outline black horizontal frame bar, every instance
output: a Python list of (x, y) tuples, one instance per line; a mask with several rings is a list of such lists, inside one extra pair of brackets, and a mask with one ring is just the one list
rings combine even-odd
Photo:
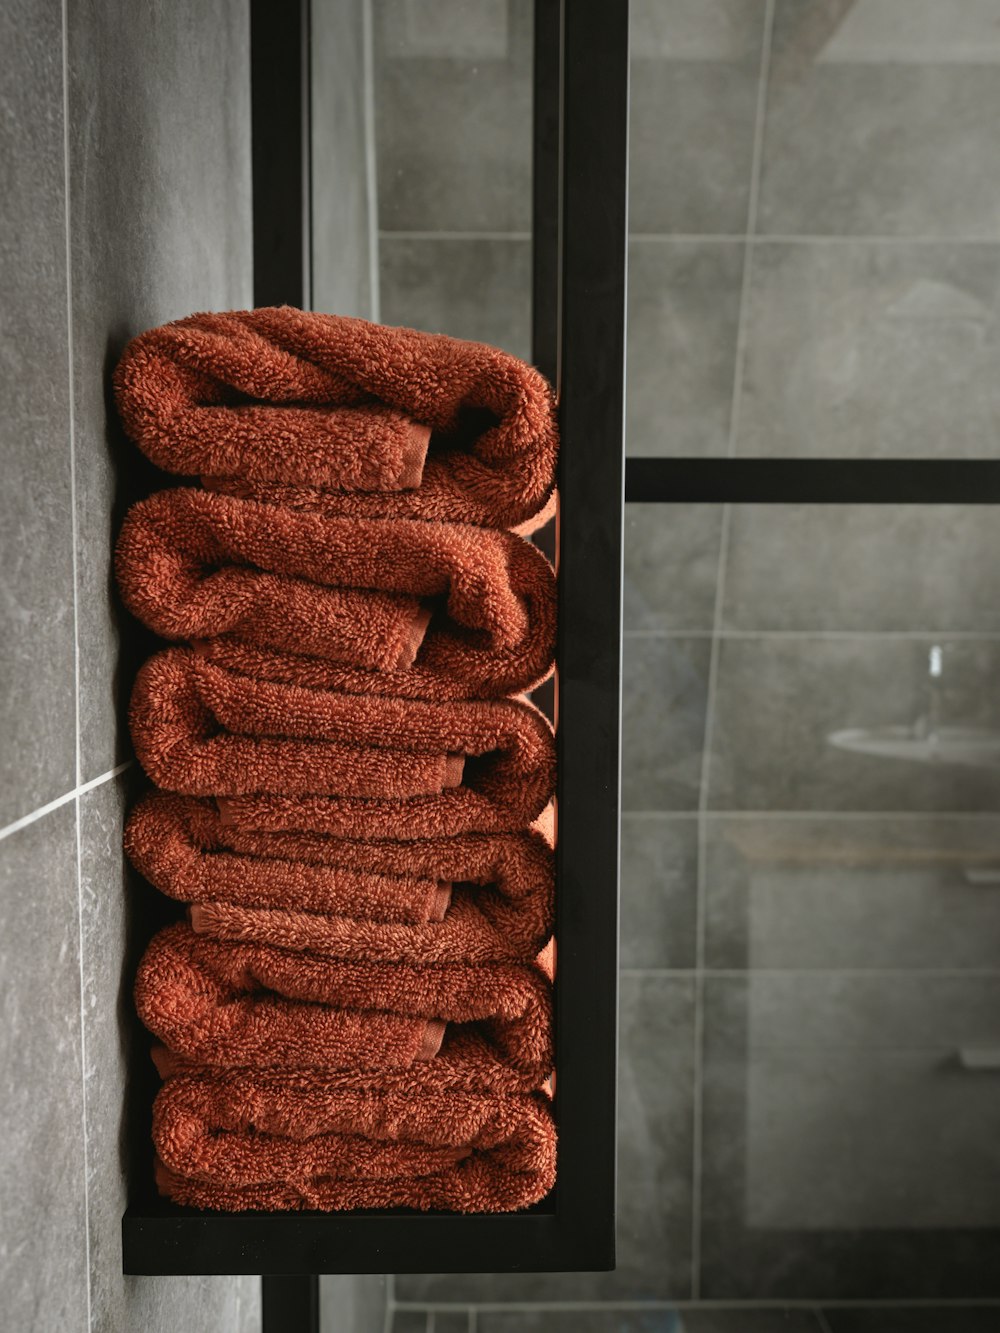
[(650, 458), (626, 459), (626, 503), (727, 503), (934, 504), (1000, 504), (1000, 460), (884, 459)]

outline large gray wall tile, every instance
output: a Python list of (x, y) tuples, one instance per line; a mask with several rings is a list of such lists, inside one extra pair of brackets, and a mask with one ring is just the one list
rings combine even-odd
[(479, 1314), (477, 1327), (481, 1333), (625, 1333), (820, 1333), (820, 1325), (811, 1311), (774, 1309), (640, 1310), (609, 1306), (599, 1310), (541, 1310), (510, 1312), (486, 1311)]
[(999, 978), (893, 974), (869, 977), (829, 972), (821, 974), (753, 974), (745, 980), (706, 978), (705, 1019), (702, 1293), (709, 1298), (893, 1298), (998, 1294), (994, 1254), (998, 1205), (993, 1187), (1000, 1156), (991, 1125), (995, 1093), (986, 1077), (963, 1070), (956, 1054), (963, 1045), (996, 1043)]
[(695, 966), (696, 938), (698, 845), (697, 819), (693, 816), (623, 815), (621, 823), (621, 925), (620, 966), (627, 968), (690, 968)]
[(747, 344), (737, 452), (757, 456), (951, 457), (992, 456), (1000, 410), (1000, 386), (995, 370), (1000, 339), (1000, 246), (821, 242), (802, 244), (773, 242), (755, 245), (747, 320)]
[(713, 626), (722, 524), (722, 506), (707, 505), (682, 505), (630, 503), (624, 509), (624, 558), (623, 617), (625, 629), (669, 631), (710, 630)]
[(686, 1299), (690, 1295), (691, 1169), (693, 1120), (694, 980), (649, 974), (622, 977), (620, 1014), (618, 1267), (614, 1273), (558, 1274), (399, 1275), (396, 1279), (396, 1298), (406, 1301), (469, 1302)]
[(626, 634), (623, 651), (622, 784), (622, 806), (625, 811), (694, 810), (698, 805), (701, 777), (710, 650), (709, 639)]
[(919, 818), (709, 818), (705, 876), (706, 964), (713, 968), (818, 969), (996, 969), (1000, 951), (1000, 825), (993, 815), (974, 819), (932, 815)]
[(311, 219), (312, 309), (371, 319), (375, 317), (378, 224), (375, 210), (373, 164), (369, 165), (369, 136), (374, 134), (368, 95), (364, 29), (366, 0), (313, 0), (310, 10), (311, 126)]
[(743, 243), (652, 240), (631, 242), (629, 249), (629, 289), (626, 378), (626, 450), (630, 456), (719, 455), (727, 453), (744, 250)]
[(139, 1027), (131, 998), (134, 975), (143, 944), (137, 921), (136, 897), (153, 893), (127, 869), (121, 847), (123, 816), (132, 783), (126, 779), (104, 783), (81, 797), (81, 879), (83, 910), (83, 962), (92, 1326), (96, 1331), (145, 1329), (150, 1333), (170, 1333), (176, 1329), (218, 1329), (222, 1333), (257, 1333), (260, 1328), (260, 1281), (254, 1277), (125, 1277), (121, 1270), (121, 1219), (128, 1197), (128, 1175), (149, 1166), (148, 1148), (129, 1139), (143, 1115), (134, 1104), (138, 1098), (149, 1099), (148, 1054), (150, 1039)]
[[(1000, 644), (990, 641), (842, 637), (832, 638), (755, 638), (723, 640), (720, 646), (709, 779), (709, 804), (714, 810), (951, 811), (995, 810), (1000, 799), (1000, 771), (994, 766), (1000, 741), (1000, 700), (993, 685), (1000, 667)], [(877, 731), (896, 726), (919, 737), (922, 729), (965, 729), (990, 749), (978, 764), (948, 761), (947, 730), (936, 759), (921, 761), (886, 757), (844, 749), (844, 731)], [(942, 675), (930, 675), (932, 647), (941, 649)]]
[(531, 132), (532, 22), (528, 0), (510, 0), (500, 24), (493, 4), (476, 17), (457, 15), (454, 4), (376, 6), (375, 47), (376, 152), (380, 227), (392, 230), (528, 231), (531, 211)]
[(4, 908), (0, 947), (0, 973), (4, 978), (0, 1032), (0, 1090), (4, 1131), (2, 1155), (3, 1204), (0, 1210), (0, 1252), (4, 1257), (0, 1289), (0, 1307), (5, 1327), (28, 1333), (87, 1333), (87, 1231), (80, 1002), (79, 919), (75, 804), (70, 802), (0, 842), (0, 887)]
[(746, 228), (765, 5), (763, 0), (735, 4), (730, 0), (707, 0), (697, 5), (688, 0), (669, 0), (639, 8), (633, 34), (630, 105), (630, 227), (638, 233), (743, 233)]
[(5, 740), (0, 768), (0, 826), (12, 822), (75, 786), (75, 730), (69, 359), (68, 352), (62, 58), (62, 9), (57, 0), (15, 0), (0, 11), (0, 39), (4, 74), (3, 115), (0, 130), (0, 262), (4, 307), (0, 323), (0, 414), (6, 471), (2, 506), (3, 632), (0, 636), (0, 719)]
[(926, 1308), (893, 1308), (854, 1309), (832, 1308), (823, 1311), (829, 1333), (945, 1333), (995, 1333), (1000, 1321), (1000, 1310), (997, 1306), (981, 1307), (938, 1306)]
[(378, 1275), (329, 1275), (320, 1277), (320, 1333), (384, 1333), (387, 1298), (385, 1277)]
[(380, 244), (381, 317), (383, 322), (490, 343), (524, 359), (531, 359), (531, 296), (530, 241), (498, 239), (404, 239), (383, 235)]
[[(953, 39), (937, 5), (902, 1), (886, 24), (886, 6), (860, 5), (852, 16), (844, 0), (777, 0), (766, 117), (759, 220), (761, 230), (785, 233), (859, 233), (905, 235), (996, 236), (1000, 211), (1000, 141), (991, 129), (1000, 111), (1000, 70), (995, 49), (981, 42), (982, 34), (995, 30), (997, 14), (994, 6), (977, 6), (983, 30), (973, 59), (956, 63)], [(881, 18), (888, 32), (875, 32)]]
[(109, 770), (129, 752), (123, 713), (133, 665), (133, 625), (125, 619), (112, 588), (111, 548), (126, 504), (154, 484), (156, 475), (122, 436), (109, 395), (108, 377), (126, 340), (144, 329), (197, 310), (240, 307), (252, 304), (248, 11), (240, 0), (205, 6), (189, 0), (166, 7), (87, 1), (70, 7), (69, 42), (76, 454), (80, 593), (81, 748), (84, 780)]
[[(990, 506), (910, 505), (735, 505), (731, 510), (722, 627), (743, 630), (831, 630), (1000, 632), (1000, 531)], [(695, 582), (699, 566), (685, 570), (681, 585)]]

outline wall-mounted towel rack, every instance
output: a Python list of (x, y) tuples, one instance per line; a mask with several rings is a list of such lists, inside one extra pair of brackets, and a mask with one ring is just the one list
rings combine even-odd
[[(274, 1273), (276, 1286), (265, 1285), (265, 1306), (276, 1311), (289, 1299), (288, 1278), (319, 1273), (602, 1270), (614, 1264), (619, 756), (628, 84), (628, 5), (589, 0), (536, 0), (533, 310), (535, 360), (559, 385), (562, 441), (558, 669), (559, 829), (558, 848), (557, 1109), (560, 1138), (556, 1191), (532, 1210), (511, 1216), (397, 1213), (225, 1215), (180, 1208), (153, 1196), (151, 1162), (136, 1187), (123, 1221), (124, 1270), (136, 1274)], [(253, 9), (255, 273), (257, 304), (309, 304), (308, 5), (279, 6), (256, 0)], [(315, 1290), (304, 1281), (292, 1289), (303, 1311), (314, 1309)], [(132, 1126), (137, 1141), (148, 1142), (148, 1122)]]

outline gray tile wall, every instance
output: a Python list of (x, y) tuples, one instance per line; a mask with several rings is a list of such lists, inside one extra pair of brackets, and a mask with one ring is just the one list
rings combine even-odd
[[(444, 1318), (469, 1330), (859, 1331), (976, 1333), (999, 1322), (994, 1201), (975, 1171), (997, 1178), (989, 1121), (992, 1080), (963, 1071), (963, 1049), (997, 1048), (998, 921), (989, 888), (1000, 864), (993, 751), (960, 765), (880, 760), (829, 738), (852, 728), (970, 727), (996, 740), (996, 528), (991, 510), (633, 505), (626, 510), (620, 1265), (617, 1275), (408, 1275), (394, 1281), (397, 1329), (434, 1330)], [(921, 0), (633, 0), (627, 451), (642, 455), (982, 456), (995, 450), (999, 230), (991, 114), (1000, 93), (1000, 0), (947, 8)], [(510, 71), (523, 6), (397, 0), (376, 41), (384, 317), (525, 349), (528, 342), (524, 79)], [(951, 1297), (990, 1299), (991, 1307), (932, 1306)], [(947, 1010), (953, 1026), (929, 1033), (929, 1018)], [(904, 1297), (930, 1302), (922, 1309), (893, 1308)]]
[(251, 300), (248, 14), (241, 0), (206, 7), (189, 0), (169, 6), (84, 3), (63, 6), (25, 1), (5, 6), (0, 20), (4, 88), (0, 252), (4, 301), (0, 337), (5, 455), (3, 649), (4, 748), (0, 846), (3, 1000), (0, 1098), (6, 1132), (2, 1152), (0, 1323), (24, 1331), (217, 1329), (245, 1333), (260, 1327), (259, 1282), (252, 1278), (122, 1278), (120, 1236), (130, 1153), (122, 1125), (133, 1061), (147, 1058), (136, 1045), (130, 997), (136, 950), (120, 843), (126, 788), (133, 777), (120, 718), (127, 667), (119, 665), (122, 625), (110, 581), (111, 538), (126, 499), (144, 481), (137, 457), (125, 454), (108, 406), (107, 375), (126, 339), (143, 328), (200, 308), (245, 305)]

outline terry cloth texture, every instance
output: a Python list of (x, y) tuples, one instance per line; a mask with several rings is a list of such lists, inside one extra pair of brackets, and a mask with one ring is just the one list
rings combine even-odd
[(165, 638), (187, 640), (223, 634), (254, 644), (324, 657), (352, 667), (389, 672), (412, 666), (455, 680), (467, 695), (501, 695), (530, 688), (548, 675), (554, 654), (556, 610), (554, 573), (536, 547), (515, 535), (454, 523), (329, 518), (187, 488), (161, 492), (131, 507), (117, 545), (116, 568), (124, 603), (143, 623)]
[(513, 962), (443, 962), (411, 951), (404, 960), (345, 960), (258, 943), (218, 941), (196, 933), (187, 923), (163, 928), (149, 944), (136, 976), (135, 999), (141, 1020), (169, 1049), (207, 1066), (300, 1069), (385, 1070), (435, 1056), (448, 1024), (475, 1033), (494, 1055), (537, 1087), (548, 1077), (553, 1063), (550, 982), (536, 965)]
[(193, 649), (174, 648), (150, 657), (138, 673), (130, 709), (131, 731), (139, 760), (157, 786), (189, 795), (322, 794), (363, 798), (374, 836), (394, 836), (376, 830), (380, 818), (399, 818), (411, 837), (435, 836), (438, 830), (418, 828), (421, 805), (405, 798), (455, 796), (448, 809), (466, 813), (470, 823), (450, 831), (497, 831), (477, 824), (484, 806), (518, 818), (522, 828), (543, 810), (554, 790), (554, 744), (550, 724), (531, 704), (513, 699), (441, 703), (336, 693), (259, 680), (219, 667)]
[[(532, 960), (549, 940), (553, 924), (554, 862), (552, 850), (538, 831), (503, 835), (469, 834), (409, 841), (355, 841), (314, 834), (242, 834), (222, 824), (215, 802), (157, 792), (146, 795), (132, 811), (126, 826), (125, 848), (136, 869), (163, 893), (217, 914), (223, 909), (266, 909), (277, 918), (252, 917), (248, 936), (280, 944), (286, 921), (303, 917), (305, 926), (326, 929), (326, 923), (356, 951), (355, 935), (364, 939), (376, 923), (392, 924), (397, 930), (415, 927), (453, 939), (454, 914), (448, 911), (454, 890), (456, 902), (471, 903), (482, 916), (481, 933), (501, 940), (504, 951), (493, 954)], [(224, 925), (236, 918), (216, 916)], [(285, 947), (323, 947), (309, 943)]]
[(436, 1059), (374, 1077), (365, 1073), (171, 1070), (169, 1055), (165, 1083), (154, 1106), (153, 1131), (160, 1187), (180, 1203), (226, 1211), (405, 1207), (465, 1211), (508, 1211), (526, 1206), (546, 1193), (554, 1183), (556, 1137), (547, 1094), (529, 1090), (477, 1040), (462, 1036), (446, 1040)]
[[(509, 528), (525, 522), (545, 506), (554, 486), (557, 440), (553, 393), (539, 372), (498, 349), (441, 335), (376, 325), (366, 321), (281, 307), (217, 314), (197, 314), (140, 335), (128, 345), (113, 377), (118, 407), (127, 433), (158, 467), (278, 503), (351, 518), (417, 517)], [(344, 418), (345, 407), (367, 412), (361, 430), (356, 416)], [(430, 428), (429, 446), (421, 428)]]

